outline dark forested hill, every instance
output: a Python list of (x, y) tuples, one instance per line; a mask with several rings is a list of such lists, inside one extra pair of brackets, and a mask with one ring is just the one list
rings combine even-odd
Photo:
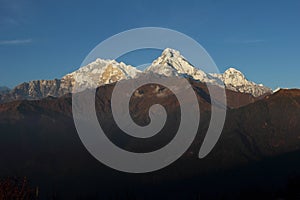
[[(89, 154), (81, 142), (77, 134), (72, 117), (72, 97), (68, 95), (58, 98), (49, 97), (41, 100), (30, 101), (26, 100), (0, 104), (0, 177), (27, 177), (32, 183), (40, 188), (40, 195), (42, 199), (50, 199), (54, 196), (58, 199), (90, 198), (103, 199), (176, 199), (223, 198), (260, 197), (264, 195), (276, 198), (297, 195), (296, 189), (299, 183), (300, 167), (300, 125), (298, 121), (300, 117), (300, 90), (281, 90), (274, 94), (257, 99), (237, 92), (227, 91), (228, 109), (226, 122), (220, 139), (211, 153), (203, 159), (198, 158), (198, 153), (210, 119), (210, 98), (204, 85), (200, 83), (193, 83), (193, 87), (198, 96), (198, 100), (201, 111), (201, 119), (198, 134), (190, 149), (179, 160), (167, 167), (159, 171), (146, 174), (129, 174), (116, 171), (107, 167), (100, 163)], [(178, 128), (178, 104), (172, 94), (163, 99), (132, 97), (130, 110), (136, 121), (141, 124), (147, 123), (147, 107), (155, 103), (160, 103), (166, 107), (170, 116), (166, 124), (167, 128), (154, 139), (143, 145), (130, 138), (126, 138), (116, 126), (111, 114), (110, 97), (114, 85), (101, 86), (97, 91), (96, 102), (99, 122), (107, 132), (107, 136), (122, 148), (139, 151), (151, 150), (151, 147), (158, 148), (170, 141)], [(146, 97), (151, 88), (151, 84), (140, 89)]]

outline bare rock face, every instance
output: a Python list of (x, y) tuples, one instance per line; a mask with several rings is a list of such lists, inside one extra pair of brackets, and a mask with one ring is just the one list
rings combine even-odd
[(13, 94), (16, 99), (23, 99), (24, 97), (26, 98), (33, 99), (37, 99), (49, 96), (57, 96), (59, 95), (58, 91), (59, 91), (60, 84), (60, 80), (56, 79), (54, 80), (43, 80), (29, 81), (31, 82), (21, 84), (14, 88), (11, 92), (11, 94)]
[(61, 81), (57, 79), (53, 80), (39, 80), (27, 82), (21, 84), (17, 86), (13, 89), (8, 92), (1, 95), (0, 96), (0, 103), (3, 102), (7, 102), (17, 100), (25, 100), (23, 99), (34, 100), (44, 98), (48, 96), (59, 96), (63, 94), (59, 92), (59, 90)]

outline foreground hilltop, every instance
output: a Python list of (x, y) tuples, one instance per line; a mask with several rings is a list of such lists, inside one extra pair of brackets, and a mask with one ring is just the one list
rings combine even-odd
[[(299, 154), (300, 150), (300, 125), (296, 122), (300, 117), (300, 90), (282, 90), (264, 97), (240, 108), (228, 109), (226, 121), (221, 137), (211, 153), (205, 159), (198, 159), (198, 153), (210, 120), (210, 97), (203, 83), (191, 80), (192, 87), (196, 93), (201, 111), (201, 117), (199, 129), (193, 144), (181, 159), (164, 169), (156, 172), (132, 176), (113, 170), (98, 162), (88, 153), (78, 137), (72, 116), (72, 99), (69, 94), (58, 98), (50, 97), (39, 100), (30, 101), (26, 100), (0, 104), (0, 146), (2, 150), (0, 154), (0, 177), (25, 176), (41, 188), (41, 196), (49, 196), (54, 192), (64, 199), (82, 197), (80, 198), (108, 199), (117, 193), (122, 197), (130, 191), (128, 199), (141, 199), (145, 193), (153, 199), (164, 199), (164, 194), (173, 199), (195, 198), (203, 195), (207, 195), (212, 198), (216, 195), (223, 195), (229, 199), (238, 191), (247, 190), (242, 199), (250, 194), (255, 197), (260, 196), (259, 192), (263, 191), (269, 195), (281, 190), (282, 185), (288, 181), (291, 174), (300, 174)], [(107, 134), (108, 138), (123, 149), (135, 152), (146, 152), (158, 149), (167, 144), (174, 136), (180, 123), (179, 106), (176, 99), (168, 89), (163, 88), (157, 89), (158, 85), (147, 85), (139, 89), (140, 93), (135, 93), (132, 97), (130, 105), (130, 113), (135, 121), (142, 126), (150, 122), (147, 113), (149, 106), (158, 103), (166, 107), (168, 118), (163, 130), (152, 138), (140, 140), (129, 136), (121, 131), (114, 122), (111, 111), (110, 100), (114, 84), (108, 84), (97, 88), (96, 105), (99, 122)], [(235, 104), (234, 100), (248, 98), (248, 94), (227, 90), (227, 98), (230, 105)], [(161, 98), (163, 92), (166, 98)], [(246, 95), (240, 98), (236, 95)]]

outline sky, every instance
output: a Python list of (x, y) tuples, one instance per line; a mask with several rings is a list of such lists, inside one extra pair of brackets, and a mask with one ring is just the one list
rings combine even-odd
[[(261, 83), (274, 89), (278, 87), (287, 88), (300, 87), (300, 39), (300, 1), (284, 1), (268, 0), (264, 1), (202, 0), (145, 1), (141, 0), (78, 1), (48, 0), (39, 1), (33, 0), (0, 0), (0, 84), (12, 87), (23, 82), (32, 80), (60, 78), (64, 75), (78, 69), (86, 56), (100, 42), (115, 34), (129, 29), (141, 27), (161, 27), (173, 29), (181, 32), (193, 38), (202, 45), (215, 61), (220, 71), (224, 71), (229, 67), (234, 67), (243, 72), (247, 78), (257, 83)], [(140, 62), (149, 63), (159, 55), (161, 51), (145, 51), (143, 57), (139, 54), (136, 59), (133, 55), (124, 58), (125, 63), (134, 65)]]

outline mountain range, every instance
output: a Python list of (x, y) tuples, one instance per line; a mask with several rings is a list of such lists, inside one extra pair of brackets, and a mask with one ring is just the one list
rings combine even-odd
[(50, 96), (59, 97), (73, 92), (75, 81), (79, 84), (77, 87), (88, 88), (95, 88), (99, 86), (116, 82), (120, 80), (137, 78), (140, 75), (146, 73), (153, 73), (165, 76), (187, 76), (197, 81), (222, 87), (225, 85), (226, 89), (242, 93), (250, 94), (256, 98), (267, 94), (271, 94), (272, 90), (262, 85), (247, 80), (245, 76), (239, 71), (231, 67), (222, 74), (213, 74), (207, 73), (195, 67), (184, 58), (180, 53), (180, 52), (173, 49), (167, 48), (162, 53), (160, 57), (153, 61), (151, 65), (147, 67), (143, 72), (134, 67), (121, 62), (119, 63), (114, 60), (106, 60), (98, 58), (93, 62), (75, 71), (64, 76), (60, 79), (50, 80), (38, 80), (22, 83), (11, 90), (4, 93), (0, 93), (0, 103), (25, 99), (31, 100), (44, 98)]
[[(194, 67), (177, 50), (167, 49), (144, 71), (139, 71), (134, 67), (111, 60), (98, 59), (74, 72), (68, 74), (61, 79), (32, 81), (18, 86), (1, 94), (0, 113), (0, 177), (26, 177), (40, 189), (40, 199), (260, 199), (295, 199), (299, 198), (300, 175), (300, 126), (298, 122), (300, 118), (300, 89), (281, 89), (274, 91), (262, 85), (251, 82), (238, 70), (231, 68), (220, 74), (208, 74)], [(113, 118), (111, 107), (111, 97), (117, 80), (138, 79), (143, 73), (156, 74), (163, 76), (183, 76), (188, 80), (197, 97), (201, 114), (197, 135), (192, 145), (179, 160), (159, 171), (143, 174), (130, 174), (118, 172), (98, 162), (84, 147), (77, 133), (72, 114), (72, 94), (75, 80), (84, 88), (97, 88), (95, 98), (95, 106), (99, 123), (110, 140), (119, 147), (132, 152), (147, 152), (159, 149), (169, 143), (175, 135), (180, 123), (180, 106), (177, 99), (169, 89), (157, 84), (150, 84), (142, 86), (132, 95), (129, 108), (131, 117), (139, 125), (147, 125), (151, 121), (147, 113), (152, 104), (159, 104), (165, 107), (168, 116), (164, 128), (155, 136), (145, 139), (131, 137), (120, 130)], [(211, 104), (212, 100), (207, 87), (208, 83), (220, 90), (225, 85), (227, 104), (227, 115), (223, 131), (217, 144), (208, 156), (202, 159), (198, 159), (198, 153), (208, 128), (211, 116)]]

